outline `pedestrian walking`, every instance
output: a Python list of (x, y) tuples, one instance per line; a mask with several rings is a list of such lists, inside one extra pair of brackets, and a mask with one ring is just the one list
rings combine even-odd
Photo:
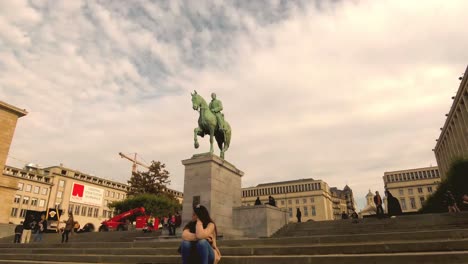
[(378, 191), (376, 191), (375, 194), (374, 198), (374, 202), (376, 206), (376, 210), (377, 216), (378, 218), (382, 218), (384, 214), (384, 211), (382, 205), (382, 200), (380, 195)]
[(42, 241), (42, 238), (43, 234), (47, 229), (47, 222), (45, 219), (45, 215), (43, 214), (42, 213), (41, 218), (35, 227), (34, 232), (34, 242), (38, 242)]
[(70, 212), (66, 221), (64, 221), (65, 225), (64, 229), (63, 230), (62, 237), (62, 241), (60, 242), (65, 243), (63, 242), (67, 243), (69, 239), (69, 233), (73, 231), (74, 223), (73, 214)]
[(25, 222), (21, 221), (20, 224), (15, 227), (15, 230), (14, 243), (19, 243), (21, 242), (21, 238), (23, 231), (24, 228), (23, 223)]
[(297, 208), (296, 215), (298, 223), (301, 223), (301, 218), (302, 214), (299, 208)]

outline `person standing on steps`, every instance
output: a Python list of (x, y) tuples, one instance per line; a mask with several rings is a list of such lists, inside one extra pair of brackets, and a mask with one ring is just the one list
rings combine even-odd
[(67, 243), (69, 238), (69, 233), (73, 231), (74, 223), (73, 214), (70, 212), (68, 216), (68, 220), (64, 221), (65, 223), (65, 227), (62, 234), (62, 241), (60, 242), (65, 243), (63, 242)]
[(376, 210), (377, 216), (378, 218), (382, 218), (384, 213), (384, 211), (382, 205), (382, 201), (381, 196), (380, 196), (378, 191), (376, 191), (375, 194), (374, 198), (374, 202), (376, 206)]
[(20, 224), (15, 227), (15, 232), (14, 243), (19, 243), (21, 242), (21, 238), (23, 231), (24, 228), (23, 223), (25, 222), (21, 221)]
[(299, 208), (297, 208), (296, 216), (299, 224), (300, 222), (301, 224), (301, 218), (302, 214)]
[(21, 243), (29, 243), (30, 241), (32, 229), (36, 223), (34, 217), (35, 216), (31, 214), (27, 216), (25, 221), (23, 223), (23, 233), (21, 239)]
[(45, 216), (43, 213), (41, 216), (41, 219), (36, 226), (35, 230), (34, 241), (35, 242), (41, 242), (42, 240), (43, 233), (47, 230), (47, 221), (45, 220)]

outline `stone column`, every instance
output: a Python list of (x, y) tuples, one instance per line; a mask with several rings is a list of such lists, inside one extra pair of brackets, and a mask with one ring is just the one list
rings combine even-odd
[(16, 126), (18, 118), (28, 114), (25, 110), (20, 109), (0, 101), (0, 171), (2, 172), (0, 175), (0, 223), (8, 223), (13, 203), (14, 195), (17, 189), (18, 182), (15, 178), (3, 175), (4, 168)]
[(214, 155), (208, 153), (195, 155), (192, 158), (181, 161), (185, 167), (184, 190), (183, 210), (182, 219), (184, 225), (191, 220), (193, 209), (193, 204), (200, 204), (207, 207), (213, 220), (216, 222), (218, 233), (223, 235), (236, 233), (233, 227), (233, 207), (237, 207), (241, 206), (241, 178), (244, 173), (228, 162)]

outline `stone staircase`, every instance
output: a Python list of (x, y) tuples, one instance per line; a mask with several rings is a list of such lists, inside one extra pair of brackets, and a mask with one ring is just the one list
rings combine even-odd
[[(254, 264), (273, 263), (277, 264), (314, 263), (326, 264), (333, 263), (468, 263), (468, 214), (463, 213), (455, 215), (444, 214), (436, 215), (403, 216), (395, 219), (362, 219), (360, 223), (354, 223), (350, 221), (310, 222), (289, 225), (278, 232), (273, 238), (255, 239), (220, 240), (219, 245), (223, 256), (221, 264)], [(182, 263), (176, 251), (180, 241), (167, 239), (161, 240), (156, 239), (128, 242), (77, 242), (65, 244), (51, 243), (35, 243), (24, 245), (5, 243), (0, 244), (0, 263), (112, 263)]]

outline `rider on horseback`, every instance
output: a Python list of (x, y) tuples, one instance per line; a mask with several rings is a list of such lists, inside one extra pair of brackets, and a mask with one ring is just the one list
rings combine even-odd
[(220, 100), (216, 99), (216, 94), (214, 93), (211, 94), (212, 100), (209, 105), (209, 108), (213, 113), (216, 117), (218, 125), (218, 127), (221, 131), (225, 131), (224, 120), (224, 116), (221, 112), (223, 109), (222, 103)]

